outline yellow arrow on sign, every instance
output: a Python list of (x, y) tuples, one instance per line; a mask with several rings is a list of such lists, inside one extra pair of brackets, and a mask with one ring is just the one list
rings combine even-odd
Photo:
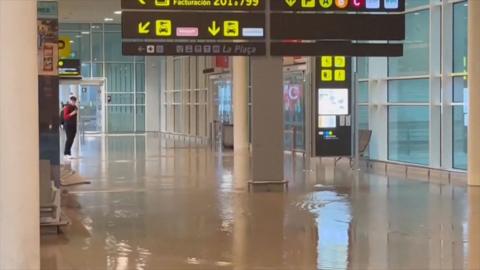
[(146, 5), (146, 0), (138, 0), (138, 2), (142, 5)]
[(215, 37), (220, 31), (221, 30), (220, 27), (217, 26), (216, 21), (213, 21), (211, 26), (208, 28), (208, 32), (209, 31), (211, 35)]
[(297, 0), (285, 0), (286, 4), (291, 7), (293, 7), (296, 3)]
[(138, 33), (141, 34), (148, 34), (150, 33), (150, 29), (149, 28), (151, 24), (150, 22), (145, 22), (147, 23), (140, 22), (138, 25)]

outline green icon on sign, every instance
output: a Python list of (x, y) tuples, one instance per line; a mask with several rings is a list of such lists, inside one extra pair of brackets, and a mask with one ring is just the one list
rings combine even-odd
[(333, 0), (320, 0), (320, 5), (324, 8), (330, 8), (333, 4)]
[(142, 5), (146, 5), (146, 0), (138, 0), (138, 2)]

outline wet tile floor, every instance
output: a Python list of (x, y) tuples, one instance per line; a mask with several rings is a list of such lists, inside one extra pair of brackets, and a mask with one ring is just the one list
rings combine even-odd
[(318, 165), (312, 171), (304, 170), (302, 159), (292, 160), (287, 154), (285, 169), (290, 186), (288, 193), (248, 193), (249, 161), (245, 154), (219, 153), (203, 146), (190, 146), (153, 135), (133, 136), (85, 137), (78, 148), (80, 159), (72, 161), (72, 166), (93, 184), (71, 188), (64, 199), (66, 212), (73, 223), (61, 235), (43, 234), (41, 249), (42, 269), (172, 269), (230, 269), (249, 270), (318, 269), (480, 269), (480, 190), (448, 185), (439, 185), (353, 172), (346, 168)]

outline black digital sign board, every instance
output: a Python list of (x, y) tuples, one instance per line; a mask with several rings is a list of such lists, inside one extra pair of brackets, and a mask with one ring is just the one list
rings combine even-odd
[(121, 5), (122, 9), (149, 10), (221, 10), (244, 11), (252, 11), (256, 10), (261, 11), (265, 11), (265, 0), (122, 0)]
[(194, 55), (205, 56), (214, 55), (237, 56), (262, 56), (266, 54), (266, 48), (265, 43), (261, 42), (253, 43), (252, 42), (248, 43), (244, 42), (240, 43), (227, 42), (204, 42), (200, 43), (182, 42), (169, 43), (149, 42), (123, 42), (123, 55), (136, 56), (148, 55), (153, 56), (178, 55)]
[(271, 38), (277, 40), (380, 40), (405, 40), (405, 14), (338, 14), (290, 13), (273, 13), (271, 16)]
[(309, 11), (324, 12), (339, 11), (362, 12), (374, 13), (377, 12), (403, 12), (405, 9), (405, 0), (272, 0), (270, 6), (272, 11)]
[(270, 50), (271, 55), (276, 56), (307, 56), (330, 55), (339, 55), (352, 56), (388, 57), (403, 56), (403, 44), (381, 43), (353, 43), (349, 41), (319, 41), (315, 42), (272, 42)]
[(190, 40), (194, 39), (213, 40), (261, 40), (265, 38), (265, 15), (261, 13), (224, 13), (202, 12), (124, 12), (122, 15), (122, 34), (124, 39), (158, 39), (162, 40), (171, 39), (186, 39)]
[(62, 78), (76, 78), (81, 79), (81, 61), (78, 59), (60, 59), (58, 63), (59, 76)]
[(316, 59), (315, 94), (315, 105), (316, 133), (315, 137), (316, 145), (316, 155), (322, 157), (350, 156), (352, 152), (351, 142), (352, 136), (351, 105), (351, 61), (349, 57), (332, 55), (324, 55)]

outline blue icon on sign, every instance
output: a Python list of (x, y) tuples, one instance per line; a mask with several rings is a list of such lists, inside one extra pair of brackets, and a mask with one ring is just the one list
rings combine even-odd
[(398, 9), (399, 7), (399, 0), (385, 0), (385, 9)]
[(379, 9), (380, 7), (380, 0), (366, 0), (366, 8), (369, 9)]

